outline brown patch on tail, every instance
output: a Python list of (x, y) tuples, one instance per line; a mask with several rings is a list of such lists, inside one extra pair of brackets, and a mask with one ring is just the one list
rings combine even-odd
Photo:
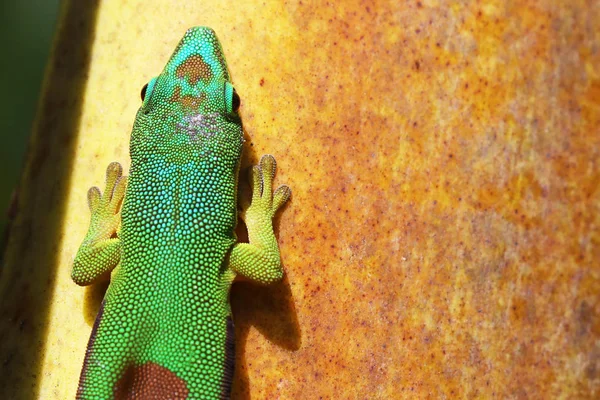
[(235, 367), (235, 340), (234, 323), (230, 315), (227, 319), (224, 366), (223, 376), (221, 382), (221, 389), (220, 400), (228, 400), (230, 399)]
[(171, 371), (164, 367), (153, 362), (149, 362), (140, 366), (130, 366), (124, 373), (115, 385), (114, 390), (114, 399), (119, 400), (142, 399), (154, 400), (171, 399), (187, 399), (189, 391), (185, 382)]

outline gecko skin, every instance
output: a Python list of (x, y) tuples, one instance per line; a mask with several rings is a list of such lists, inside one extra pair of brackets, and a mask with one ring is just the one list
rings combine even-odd
[(264, 156), (252, 170), (252, 202), (243, 216), (248, 229), (249, 243), (237, 243), (234, 231), (237, 221), (237, 178), (244, 139), (241, 121), (237, 111), (241, 101), (232, 86), (221, 47), (213, 30), (198, 26), (187, 31), (161, 74), (142, 89), (142, 105), (135, 118), (130, 141), (131, 168), (129, 177), (122, 176), (121, 164), (111, 163), (107, 168), (105, 193), (94, 187), (88, 191), (88, 201), (92, 216), (89, 230), (75, 258), (72, 278), (78, 285), (89, 285), (111, 271), (111, 279), (90, 337), (78, 386), (77, 399), (229, 399), (234, 367), (234, 332), (228, 296), (231, 285), (237, 274), (265, 284), (281, 279), (283, 274), (278, 245), (271, 225), (274, 214), (292, 194), (287, 186), (271, 189), (276, 166), (273, 156)]

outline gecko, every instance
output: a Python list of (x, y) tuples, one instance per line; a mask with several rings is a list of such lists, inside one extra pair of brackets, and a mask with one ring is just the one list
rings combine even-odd
[(266, 285), (283, 278), (279, 248), (273, 229), (273, 216), (291, 196), (291, 189), (284, 184), (273, 190), (276, 163), (273, 156), (267, 154), (250, 170), (251, 201), (247, 210), (239, 213), (248, 229), (248, 243), (238, 242), (236, 237), (238, 176), (244, 140), (242, 123), (238, 111), (241, 101), (232, 84), (222, 49), (214, 31), (206, 26), (188, 29), (161, 74), (149, 81), (141, 91), (142, 103), (136, 115), (130, 138), (130, 176), (124, 176), (122, 166), (115, 161), (108, 166), (104, 192), (93, 186), (87, 195), (91, 218), (89, 229), (75, 257), (71, 277), (78, 286), (91, 285), (110, 273), (110, 282), (91, 332), (75, 399), (230, 399), (234, 369), (234, 328), (229, 299), (230, 288), (237, 274)]

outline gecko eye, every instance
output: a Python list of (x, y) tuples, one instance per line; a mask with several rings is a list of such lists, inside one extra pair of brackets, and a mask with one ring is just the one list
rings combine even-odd
[(148, 82), (147, 84), (145, 84), (141, 90), (141, 100), (144, 101), (145, 99), (148, 86)]
[(239, 96), (230, 82), (225, 82), (225, 93), (226, 111), (229, 113), (236, 113), (241, 105), (241, 101)]
[(141, 108), (144, 112), (144, 114), (149, 114), (153, 105), (151, 105), (152, 95), (157, 79), (156, 77), (150, 80), (146, 85), (144, 85), (140, 93), (142, 101), (143, 102)]
[(235, 112), (237, 112), (241, 104), (241, 100), (235, 89), (233, 89), (232, 98), (232, 110)]

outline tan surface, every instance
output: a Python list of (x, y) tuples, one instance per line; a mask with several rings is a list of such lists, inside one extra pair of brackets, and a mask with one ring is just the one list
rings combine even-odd
[(0, 378), (0, 398), (72, 399), (87, 340), (102, 291), (80, 289), (69, 281), (70, 265), (89, 223), (84, 194), (89, 186), (102, 184), (104, 170), (111, 160), (127, 163), (128, 137), (143, 83), (160, 71), (186, 28), (196, 25), (211, 25), (220, 36), (242, 105), (242, 114), (249, 141), (246, 165), (268, 151), (279, 161), (278, 181), (290, 184), (294, 195), (277, 224), (287, 279), (271, 289), (246, 283), (235, 284), (232, 295), (238, 351), (234, 399), (344, 399), (445, 398), (585, 399), (600, 396), (600, 165), (600, 4), (591, 1), (483, 2), (449, 6), (437, 1), (343, 3), (335, 5), (237, 3), (226, 9), (204, 2), (175, 6), (170, 2), (104, 0), (97, 13), (93, 1), (82, 1), (66, 8), (39, 115), (0, 282)]

